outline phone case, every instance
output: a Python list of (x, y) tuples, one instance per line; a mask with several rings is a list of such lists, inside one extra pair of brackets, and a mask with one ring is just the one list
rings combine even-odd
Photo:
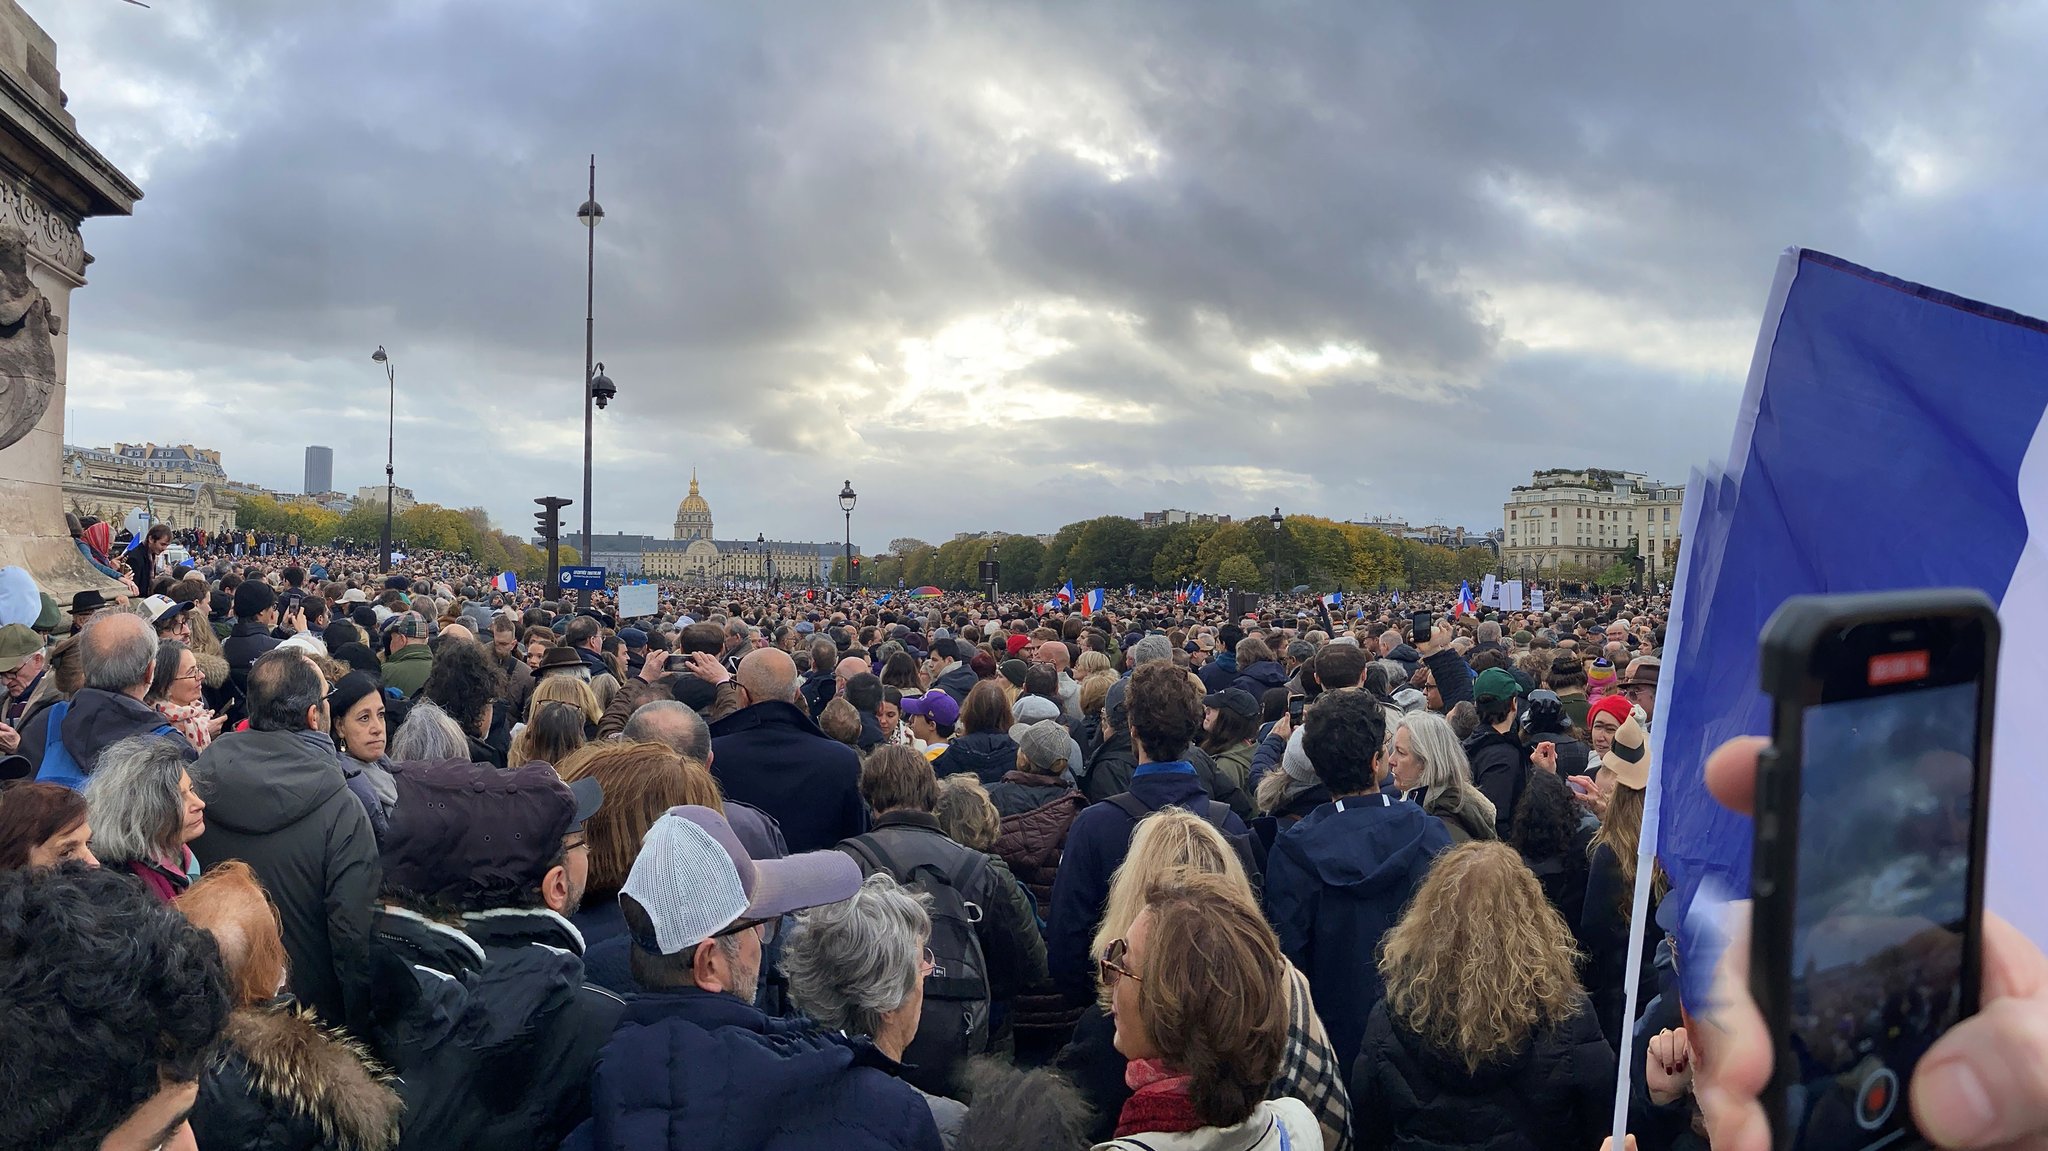
[[(1976, 786), (1987, 803), (1991, 724), (1995, 709), (1995, 674), (2000, 634), (1995, 605), (1977, 589), (1921, 589), (1908, 591), (1791, 597), (1769, 618), (1759, 638), (1760, 686), (1772, 699), (1772, 743), (1759, 754), (1754, 807), (1750, 986), (1775, 1048), (1773, 1073), (1762, 1099), (1776, 1149), (1789, 1146), (1785, 1100), (1791, 1077), (1791, 957), (1795, 908), (1793, 887), (1778, 880), (1796, 872), (1801, 789), (1800, 764), (1804, 710), (1820, 701), (1821, 687), (1811, 660), (1817, 645), (1829, 635), (1865, 624), (1945, 617), (1977, 620), (1985, 631), (1986, 657), (1978, 710), (1978, 746), (1985, 749)], [(1975, 1013), (1979, 1001), (1980, 931), (1965, 931), (1961, 996), (1963, 1017)], [(1967, 900), (1967, 923), (1982, 923), (1984, 867), (1973, 866)], [(1974, 861), (1983, 861), (1988, 818), (1976, 821), (1970, 850)], [(1893, 1148), (1924, 1146), (1924, 1140), (1908, 1139), (1892, 1144)]]

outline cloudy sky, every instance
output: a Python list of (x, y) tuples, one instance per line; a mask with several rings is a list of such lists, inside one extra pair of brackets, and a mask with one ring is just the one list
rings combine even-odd
[(505, 527), (526, 528), (534, 495), (579, 495), (585, 163), (598, 153), (597, 348), (621, 394), (597, 420), (597, 530), (665, 532), (695, 465), (725, 535), (837, 539), (840, 482), (860, 490), (854, 535), (867, 546), (983, 528), (1042, 531), (1087, 515), (1165, 507), (1247, 514), (1269, 510), (1498, 526), (1504, 490), (1537, 467), (1599, 464), (1681, 480), (1688, 465), (1724, 450), (1777, 252), (1798, 243), (2035, 314), (2048, 312), (2041, 205), (2048, 9), (2032, 4), (1453, 4), (1188, 2), (1023, 4), (432, 0), (21, 0), (58, 40), (58, 63), (81, 130), (146, 190), (133, 219), (89, 222), (92, 284), (73, 301), (72, 441), (181, 440), (220, 447), (233, 477), (296, 488), (304, 444), (333, 446), (338, 487), (381, 482), (386, 388), (368, 353), (382, 343), (398, 363), (397, 479), (428, 500), (488, 507)]

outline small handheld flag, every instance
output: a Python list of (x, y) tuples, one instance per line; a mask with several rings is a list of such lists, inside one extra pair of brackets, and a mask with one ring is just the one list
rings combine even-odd
[(1474, 597), (1468, 581), (1461, 581), (1461, 585), (1459, 597), (1454, 614), (1461, 616), (1471, 614), (1475, 611)]
[(517, 591), (518, 585), (517, 576), (512, 572), (506, 571), (501, 573), (493, 580), (493, 586), (496, 591), (509, 594)]
[(1089, 591), (1084, 602), (1084, 612), (1091, 615), (1103, 610), (1106, 600), (1106, 595), (1104, 589), (1096, 588)]
[(1203, 602), (1205, 594), (1205, 590), (1203, 585), (1198, 583), (1191, 588), (1188, 594), (1188, 603), (1198, 605)]
[(1056, 601), (1061, 604), (1071, 604), (1075, 598), (1075, 592), (1070, 578), (1056, 594)]

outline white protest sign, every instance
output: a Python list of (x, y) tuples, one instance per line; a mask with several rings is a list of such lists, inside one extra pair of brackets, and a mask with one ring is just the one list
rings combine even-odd
[(622, 619), (627, 619), (658, 614), (659, 608), (659, 598), (657, 585), (651, 583), (622, 585), (617, 592), (618, 615)]
[(1510, 611), (1520, 611), (1524, 609), (1524, 582), (1518, 579), (1506, 581), (1502, 586), (1504, 598), (1504, 609)]

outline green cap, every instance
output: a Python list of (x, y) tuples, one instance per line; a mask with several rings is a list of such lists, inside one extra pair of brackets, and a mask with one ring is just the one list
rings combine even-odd
[(33, 625), (33, 630), (47, 633), (55, 630), (64, 619), (64, 615), (57, 600), (46, 592), (41, 592), (41, 610)]
[(17, 623), (0, 626), (0, 673), (13, 671), (43, 648), (42, 637), (29, 627)]
[(1488, 668), (1475, 679), (1473, 688), (1475, 700), (1482, 702), (1505, 700), (1520, 695), (1523, 689), (1517, 680), (1509, 673), (1499, 668)]

